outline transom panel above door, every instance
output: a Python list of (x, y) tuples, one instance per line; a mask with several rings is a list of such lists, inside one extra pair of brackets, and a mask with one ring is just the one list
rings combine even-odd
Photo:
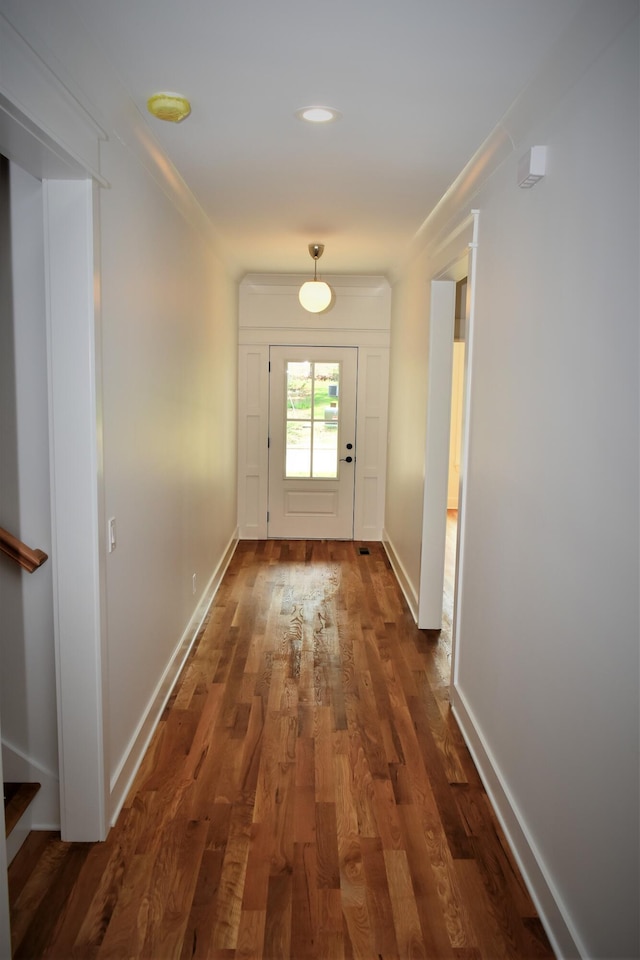
[(321, 539), (353, 539), (354, 499), (356, 448), (356, 410), (358, 351), (356, 347), (271, 346), (270, 350), (268, 536), (275, 538)]

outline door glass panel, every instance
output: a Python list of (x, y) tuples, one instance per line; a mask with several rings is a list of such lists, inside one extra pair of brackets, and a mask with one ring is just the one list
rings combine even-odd
[(318, 478), (335, 478), (337, 474), (337, 454), (338, 426), (337, 421), (324, 423), (316, 420), (313, 439), (313, 477)]
[(311, 474), (311, 422), (304, 423), (295, 419), (287, 421), (286, 432), (286, 463), (285, 474), (287, 478), (309, 478)]
[(287, 420), (298, 419), (309, 420), (312, 398), (313, 382), (312, 378), (313, 366), (310, 362), (288, 362), (286, 371), (287, 379)]
[(286, 366), (286, 426), (285, 479), (336, 479), (338, 474), (339, 395), (340, 363), (326, 363), (287, 361)]

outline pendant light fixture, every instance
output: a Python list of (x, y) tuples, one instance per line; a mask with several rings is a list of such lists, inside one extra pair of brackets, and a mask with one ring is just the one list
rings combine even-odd
[(314, 262), (314, 279), (303, 283), (299, 291), (299, 300), (304, 309), (313, 313), (318, 313), (324, 311), (331, 304), (332, 294), (331, 289), (327, 283), (317, 279), (317, 261), (322, 256), (324, 249), (324, 244), (309, 244), (309, 252)]

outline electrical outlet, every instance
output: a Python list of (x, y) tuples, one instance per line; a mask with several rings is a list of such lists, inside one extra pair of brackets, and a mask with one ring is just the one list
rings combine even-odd
[(195, 595), (196, 593), (196, 584), (197, 578), (196, 573), (193, 573), (192, 578), (192, 594)]

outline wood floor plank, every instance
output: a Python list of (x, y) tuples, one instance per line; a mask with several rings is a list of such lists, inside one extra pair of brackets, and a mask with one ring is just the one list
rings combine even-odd
[(369, 671), (363, 671), (359, 674), (358, 683), (358, 696), (352, 703), (353, 708), (350, 712), (351, 728), (357, 728), (361, 738), (371, 776), (375, 778), (386, 778), (388, 774), (388, 763), (378, 708), (376, 702), (372, 677)]
[(147, 928), (147, 915), (148, 894), (152, 881), (155, 858), (146, 853), (134, 855), (129, 859), (119, 887), (118, 897), (102, 941), (96, 954), (102, 960), (115, 960), (124, 956), (141, 957)]
[(460, 948), (477, 945), (465, 898), (462, 892), (456, 868), (459, 861), (454, 861), (447, 839), (436, 812), (429, 808), (412, 806), (401, 809), (400, 814), (402, 819), (407, 852), (410, 859), (413, 874), (420, 882), (421, 903), (424, 907), (424, 923), (425, 937), (432, 933), (437, 940), (437, 951), (443, 951), (446, 942), (445, 936), (453, 947)]
[(19, 857), (13, 860), (9, 868), (8, 877), (10, 896), (12, 903), (17, 902), (25, 885), (38, 866), (48, 846), (57, 842), (60, 834), (56, 831), (32, 831), (21, 848)]
[(381, 543), (367, 543), (369, 554), (359, 554), (359, 543), (322, 541), (241, 541), (169, 700), (117, 821), (103, 845), (64, 844), (56, 834), (32, 835), (9, 869), (14, 956), (58, 960), (167, 960), (406, 960), (423, 957), (444, 960), (553, 959), (551, 948), (449, 707), (450, 626), (439, 633), (416, 629)]
[(318, 706), (315, 711), (314, 741), (315, 745), (315, 765), (314, 769), (316, 802), (334, 803), (335, 799), (335, 780), (333, 766), (333, 737), (331, 712), (329, 707)]
[(242, 909), (249, 911), (265, 911), (267, 906), (269, 881), (272, 869), (271, 852), (272, 845), (271, 836), (271, 825), (267, 822), (254, 822), (251, 827), (251, 839), (247, 867), (247, 876), (243, 893)]
[(210, 949), (216, 918), (213, 906), (216, 902), (220, 884), (229, 830), (232, 807), (228, 804), (218, 804), (210, 807), (210, 820), (204, 821), (207, 825), (207, 836), (198, 871), (181, 950), (181, 960), (205, 960), (210, 954)]
[(400, 849), (403, 845), (402, 829), (395, 799), (391, 777), (387, 780), (374, 780), (373, 785), (374, 796), (373, 800), (376, 822), (378, 830), (378, 835), (384, 849)]
[(314, 843), (295, 843), (292, 876), (292, 920), (290, 954), (301, 960), (314, 960), (318, 958), (319, 902), (317, 880), (316, 848)]
[(146, 936), (142, 950), (143, 955), (149, 957), (180, 958), (181, 952), (209, 827), (205, 821), (186, 821), (174, 820), (164, 833), (159, 854), (155, 862), (151, 886), (149, 892), (149, 911)]
[(56, 938), (61, 922), (66, 910), (70, 894), (76, 883), (82, 867), (89, 852), (89, 844), (66, 844), (59, 844), (59, 856), (52, 859), (53, 870), (48, 874), (49, 882), (46, 895), (38, 900), (32, 922), (25, 928), (12, 929), (14, 937), (13, 956), (25, 960), (44, 956), (49, 941)]
[(64, 955), (65, 949), (70, 957), (81, 952), (88, 957), (94, 956), (102, 942), (117, 899), (120, 880), (124, 870), (124, 861), (120, 848), (114, 850), (106, 844), (94, 845), (86, 859), (71, 893), (55, 939), (57, 950)]
[(367, 905), (372, 924), (372, 933), (374, 956), (381, 956), (388, 960), (400, 960), (400, 954), (396, 937), (396, 929), (382, 842), (379, 838), (362, 839), (361, 847), (366, 887)]
[(233, 805), (231, 814), (227, 841), (215, 906), (216, 921), (214, 927), (210, 946), (215, 949), (235, 949), (237, 944), (243, 893), (245, 881), (247, 861), (249, 853), (250, 827), (253, 810), (249, 805)]
[(467, 858), (473, 855), (466, 830), (446, 774), (446, 768), (441, 754), (438, 750), (422, 701), (416, 697), (410, 697), (408, 707), (412, 717), (422, 753), (425, 767), (429, 772), (429, 782), (453, 858)]
[(477, 862), (472, 859), (456, 861), (456, 872), (460, 880), (462, 892), (468, 905), (468, 910), (482, 956), (491, 956), (499, 960), (523, 955), (515, 930), (508, 917), (506, 925), (502, 922), (505, 918), (503, 905), (488, 896)]
[(266, 921), (266, 910), (248, 910), (242, 909), (238, 938), (238, 945), (235, 954), (235, 960), (260, 960), (263, 956), (263, 949)]
[[(13, 913), (11, 927), (12, 940), (14, 953), (28, 934), (33, 920), (54, 882), (58, 871), (63, 863), (70, 845), (59, 841), (59, 835), (54, 834), (52, 839), (45, 845), (35, 869), (31, 870), (16, 897), (11, 881), (14, 864), (9, 871), (9, 889), (12, 900)], [(19, 861), (16, 869), (20, 870)]]
[(316, 803), (316, 836), (317, 858), (317, 883), (320, 888), (329, 889), (340, 889), (340, 867), (338, 845), (337, 820), (335, 803)]
[(266, 915), (263, 955), (274, 960), (285, 960), (290, 957), (292, 900), (292, 874), (288, 872), (273, 874), (269, 879)]
[(426, 958), (427, 954), (421, 928), (406, 851), (402, 850), (385, 850), (383, 854), (388, 880), (396, 938), (401, 957)]
[(339, 838), (340, 878), (340, 887), (345, 931), (350, 950), (355, 959), (366, 960), (374, 955), (374, 929), (367, 901), (366, 881), (360, 841), (356, 836)]
[(495, 891), (509, 903), (512, 903), (519, 916), (524, 918), (535, 915), (535, 908), (510, 851), (509, 851), (502, 831), (492, 811), (485, 792), (481, 787), (464, 784), (455, 784), (452, 791), (472, 841), (475, 859), (481, 862), (484, 874), (492, 878), (491, 883), (500, 889)]

